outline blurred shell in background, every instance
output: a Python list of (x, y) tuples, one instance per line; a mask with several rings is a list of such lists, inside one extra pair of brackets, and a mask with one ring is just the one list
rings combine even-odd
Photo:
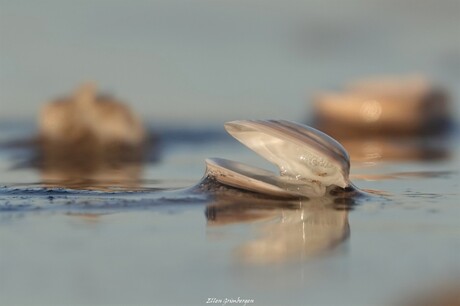
[[(147, 133), (139, 117), (130, 110), (127, 106), (110, 96), (98, 94), (94, 84), (86, 83), (79, 87), (73, 95), (68, 96), (54, 100), (44, 106), (39, 118), (39, 145), (40, 149), (36, 158), (32, 160), (32, 164), (40, 169), (42, 181), (46, 186), (80, 189), (110, 190), (119, 186), (125, 188), (134, 188), (138, 187), (142, 174), (142, 165), (147, 157), (153, 161), (154, 154), (146, 150), (154, 144), (147, 137)], [(153, 157), (146, 156), (147, 152)]]
[(41, 140), (47, 143), (60, 144), (72, 144), (96, 146), (116, 145), (137, 146), (143, 145), (146, 135), (142, 122), (129, 108), (113, 98), (106, 95), (98, 95), (94, 84), (88, 83), (78, 88), (74, 94), (51, 102), (44, 106), (39, 117), (39, 127)]
[(435, 133), (446, 129), (450, 122), (449, 101), (447, 93), (441, 88), (433, 84), (422, 76), (415, 75), (403, 77), (376, 77), (353, 81), (346, 86), (346, 91), (337, 93), (327, 92), (317, 94), (314, 98), (314, 119), (318, 128), (336, 137), (345, 136), (380, 135), (410, 135)]

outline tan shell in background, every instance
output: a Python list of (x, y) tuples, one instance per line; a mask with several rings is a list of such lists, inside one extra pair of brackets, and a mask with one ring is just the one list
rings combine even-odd
[(430, 134), (444, 130), (451, 118), (449, 95), (444, 89), (430, 82), (427, 78), (417, 75), (412, 76), (390, 76), (370, 77), (351, 82), (346, 86), (344, 91), (334, 92), (321, 92), (314, 95), (313, 102), (315, 126), (335, 137), (360, 137), (366, 135), (404, 135)]
[(63, 98), (52, 101), (44, 106), (39, 117), (39, 127), (41, 139), (47, 143), (98, 146), (122, 145), (133, 146), (138, 146), (142, 145), (146, 137), (146, 132), (140, 119), (129, 107), (117, 100), (107, 95), (98, 95), (95, 84), (87, 83), (79, 87), (74, 94)]

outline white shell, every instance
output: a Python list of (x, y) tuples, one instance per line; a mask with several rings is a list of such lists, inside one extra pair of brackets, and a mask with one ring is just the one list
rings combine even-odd
[(272, 163), (278, 166), (280, 172), (279, 176), (272, 172), (235, 162), (221, 159), (206, 159), (208, 174), (213, 176), (221, 183), (242, 189), (273, 195), (286, 197), (301, 196), (323, 196), (329, 186), (333, 185), (345, 188), (350, 185), (348, 177), (350, 165), (347, 152), (339, 143), (327, 135), (313, 128), (287, 121), (268, 120), (264, 121), (260, 120), (254, 121), (245, 120), (241, 121), (233, 121), (225, 124), (226, 130), (239, 141)]

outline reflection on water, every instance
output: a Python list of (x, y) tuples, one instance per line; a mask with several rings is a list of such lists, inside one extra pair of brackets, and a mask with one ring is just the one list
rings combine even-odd
[(430, 287), (421, 289), (420, 287), (412, 293), (412, 295), (407, 296), (401, 301), (396, 303), (395, 305), (400, 306), (460, 306), (460, 280), (458, 277), (453, 279), (446, 279), (439, 283), (433, 284)]
[(353, 161), (366, 162), (395, 161), (432, 161), (448, 159), (450, 155), (447, 144), (448, 140), (441, 137), (431, 138), (386, 137), (380, 136), (381, 137), (363, 138), (356, 138), (340, 137), (338, 139), (347, 150), (350, 156)]
[[(359, 179), (379, 181), (384, 180), (400, 179), (419, 178), (421, 179), (426, 178), (448, 178), (459, 172), (457, 171), (418, 171), (414, 172), (399, 172), (384, 174), (365, 174), (353, 175), (353, 179)], [(386, 194), (382, 191), (374, 191), (370, 193), (377, 194)], [(366, 192), (370, 192), (367, 189)]]
[(89, 225), (90, 224), (95, 224), (102, 220), (100, 220), (100, 218), (102, 215), (103, 214), (91, 213), (81, 213), (69, 212), (65, 214), (68, 216), (75, 217)]
[(75, 189), (100, 190), (105, 190), (109, 187), (122, 187), (129, 190), (139, 188), (142, 174), (142, 152), (136, 149), (122, 148), (113, 148), (101, 150), (97, 148), (87, 147), (62, 146), (42, 145), (39, 157), (38, 157), (33, 165), (39, 168), (43, 184), (47, 187), (59, 187)]
[(348, 127), (338, 126), (333, 122), (316, 122), (315, 127), (328, 133), (343, 145), (347, 151), (352, 161), (359, 162), (370, 162), (375, 163), (383, 161), (439, 161), (449, 159), (451, 155), (449, 142), (452, 140), (452, 131), (446, 130), (439, 131), (428, 136), (420, 133), (409, 135), (403, 135), (385, 134), (373, 135), (346, 133)]
[(230, 224), (259, 221), (255, 223), (256, 238), (239, 245), (235, 251), (239, 263), (261, 265), (294, 261), (302, 261), (320, 255), (328, 254), (346, 241), (350, 233), (350, 229), (348, 221), (348, 210), (354, 202), (351, 198), (336, 198), (328, 196), (326, 197), (293, 201), (281, 201), (257, 199), (243, 199), (235, 200), (228, 197), (218, 198), (206, 208), (207, 226), (224, 226)]
[(91, 142), (75, 143), (54, 143), (43, 141), (37, 138), (17, 140), (0, 143), (0, 147), (14, 153), (16, 161), (11, 170), (26, 169), (38, 169), (41, 179), (39, 185), (50, 188), (65, 188), (81, 190), (89, 190), (108, 191), (121, 189), (126, 190), (141, 190), (143, 169), (146, 163), (154, 163), (159, 160), (160, 152), (158, 137), (152, 134), (142, 147), (130, 146), (119, 144), (115, 144), (100, 146)]

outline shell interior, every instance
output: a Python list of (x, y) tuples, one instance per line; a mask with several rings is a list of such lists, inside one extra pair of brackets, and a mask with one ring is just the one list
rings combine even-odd
[(348, 178), (350, 164), (347, 152), (339, 143), (324, 133), (310, 127), (286, 121), (269, 120), (265, 121), (244, 121), (227, 122), (224, 127), (233, 137), (278, 167), (280, 171), (280, 176), (269, 171), (222, 159), (211, 159), (207, 160), (208, 171), (217, 174), (215, 178), (224, 184), (243, 189), (279, 196), (321, 196), (325, 194), (327, 187), (333, 185), (345, 188), (350, 185)]
[(215, 158), (210, 158), (205, 160), (207, 167), (206, 176), (211, 176), (221, 183), (230, 186), (241, 189), (274, 196), (291, 198), (294, 197), (304, 197), (306, 193), (310, 193), (314, 191), (308, 186), (291, 184), (281, 178), (274, 173), (270, 171), (245, 164), (225, 159)]

